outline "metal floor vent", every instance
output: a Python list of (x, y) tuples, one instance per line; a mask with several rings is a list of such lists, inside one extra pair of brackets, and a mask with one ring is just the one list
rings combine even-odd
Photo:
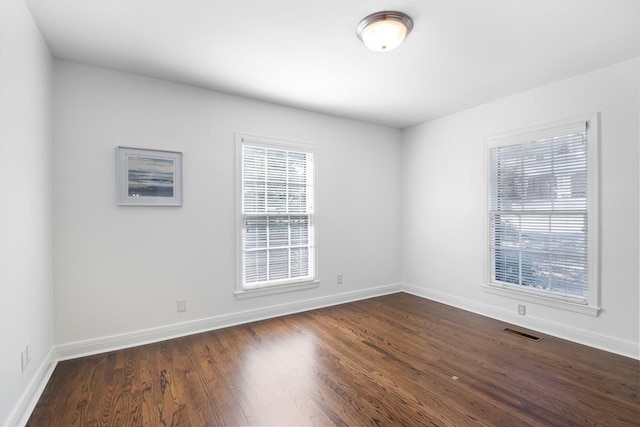
[(542, 338), (532, 335), (519, 331), (509, 328), (505, 328), (504, 331), (510, 334), (520, 336), (528, 339), (534, 341), (540, 341)]

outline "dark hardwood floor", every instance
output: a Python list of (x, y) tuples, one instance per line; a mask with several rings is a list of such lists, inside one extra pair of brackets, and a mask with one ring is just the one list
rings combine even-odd
[(640, 362), (527, 330), (543, 339), (537, 342), (503, 332), (507, 324), (410, 295), (401, 293), (234, 327), (143, 346), (60, 362), (28, 422), (28, 426), (178, 426), (247, 425), (403, 425), (412, 426), (437, 425), (540, 426), (600, 425), (607, 426), (640, 425)]

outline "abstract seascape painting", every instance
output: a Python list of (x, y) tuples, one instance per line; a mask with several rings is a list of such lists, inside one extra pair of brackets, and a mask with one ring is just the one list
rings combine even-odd
[(118, 147), (118, 205), (178, 206), (182, 205), (181, 153), (168, 151), (140, 149), (124, 147)]
[(133, 197), (173, 197), (174, 191), (175, 160), (171, 159), (146, 157), (131, 155), (127, 157), (128, 173), (128, 196)]

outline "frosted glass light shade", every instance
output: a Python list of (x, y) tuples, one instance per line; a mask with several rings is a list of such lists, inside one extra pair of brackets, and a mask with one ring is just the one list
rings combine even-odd
[(386, 11), (372, 14), (364, 18), (360, 23), (357, 30), (357, 35), (369, 49), (380, 52), (392, 50), (402, 43), (405, 37), (411, 32), (413, 25), (411, 18), (400, 12)]

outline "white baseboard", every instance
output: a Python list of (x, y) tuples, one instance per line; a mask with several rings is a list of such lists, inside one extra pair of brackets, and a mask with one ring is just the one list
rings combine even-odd
[(458, 297), (409, 284), (403, 284), (402, 290), (407, 293), (455, 307), (478, 314), (550, 335), (635, 359), (640, 359), (640, 345), (633, 342), (618, 339), (592, 332), (548, 321), (544, 319), (528, 316), (524, 317), (503, 309), (493, 306)]
[(115, 335), (63, 344), (56, 346), (56, 355), (58, 360), (64, 360), (141, 345), (236, 325), (320, 308), (403, 291), (424, 298), (439, 302), (468, 311), (550, 335), (635, 359), (640, 359), (640, 346), (635, 343), (529, 316), (524, 317), (494, 306), (408, 284), (393, 284), (383, 286), (271, 306), (263, 308), (217, 316)]
[(322, 297), (275, 305), (263, 308), (217, 316), (126, 333), (63, 344), (56, 346), (56, 353), (58, 360), (64, 360), (136, 346), (213, 330), (236, 325), (325, 307), (354, 301), (399, 292), (403, 289), (401, 284), (392, 284), (383, 286)]
[(55, 347), (52, 347), (40, 366), (26, 389), (20, 398), (12, 413), (8, 419), (8, 426), (21, 427), (25, 425), (43, 392), (57, 364), (55, 356)]

